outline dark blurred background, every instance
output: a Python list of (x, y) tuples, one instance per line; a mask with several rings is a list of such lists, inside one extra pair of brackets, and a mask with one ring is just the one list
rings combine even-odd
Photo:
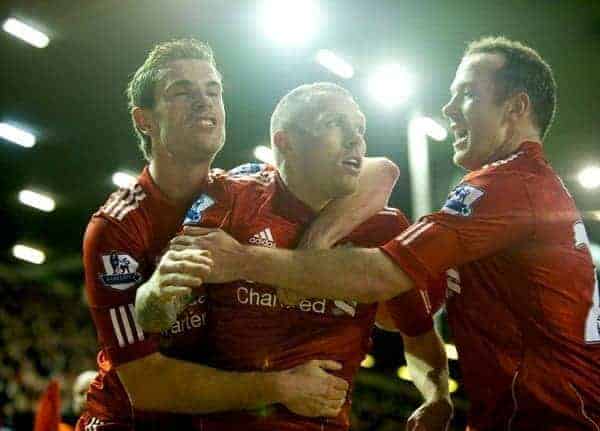
[[(268, 143), (268, 120), (276, 101), (295, 85), (317, 81), (335, 81), (353, 92), (368, 119), (368, 153), (390, 157), (403, 170), (391, 203), (409, 214), (418, 215), (407, 153), (409, 120), (419, 113), (446, 127), (439, 110), (447, 100), (455, 69), (467, 42), (485, 35), (503, 35), (532, 45), (553, 67), (559, 87), (559, 111), (545, 146), (548, 157), (577, 201), (596, 252), (600, 241), (600, 186), (600, 174), (590, 169), (582, 179), (581, 170), (600, 165), (600, 85), (600, 2), (592, 0), (551, 1), (335, 0), (312, 1), (320, 16), (303, 21), (301, 9), (310, 2), (211, 0), (98, 0), (79, 1), (5, 0), (0, 3), (0, 21), (15, 17), (47, 34), (50, 40), (46, 48), (37, 49), (5, 32), (0, 32), (0, 48), (3, 60), (0, 69), (0, 122), (26, 129), (36, 137), (36, 145), (26, 149), (0, 137), (0, 221), (1, 225), (0, 248), (0, 423), (28, 430), (35, 402), (51, 376), (63, 382), (65, 416), (69, 417), (68, 389), (78, 372), (94, 366), (95, 335), (82, 293), (81, 240), (88, 219), (115, 187), (111, 179), (117, 170), (136, 175), (144, 165), (131, 125), (124, 92), (128, 80), (156, 42), (179, 37), (194, 37), (211, 43), (224, 79), (227, 116), (227, 143), (214, 165), (225, 169), (255, 159), (254, 148)], [(355, 393), (355, 430), (396, 430), (420, 400), (412, 384), (397, 377), (403, 362), (400, 336), (376, 331), (373, 354), (374, 364), (360, 372)], [(450, 137), (440, 141), (428, 140), (431, 195), (424, 207), (438, 208), (452, 185), (460, 178), (462, 172), (451, 164)], [(409, 76), (398, 83), (411, 94), (391, 108), (380, 101), (369, 83), (375, 70), (385, 63), (398, 63)], [(273, 23), (285, 23), (288, 16), (266, 18), (265, 12), (279, 9), (292, 13), (293, 21), (283, 28), (315, 29), (312, 37), (295, 44), (268, 34)], [(355, 70), (351, 78), (341, 78), (314, 60), (317, 52), (325, 48), (344, 58)], [(17, 196), (24, 189), (45, 193), (56, 201), (53, 212), (43, 212), (22, 204)], [(455, 381), (456, 430), (464, 423), (465, 399), (456, 360), (450, 363)], [(29, 245), (45, 252), (45, 262), (37, 265), (17, 259), (13, 254), (15, 244)], [(451, 345), (451, 336), (440, 318), (439, 327)]]

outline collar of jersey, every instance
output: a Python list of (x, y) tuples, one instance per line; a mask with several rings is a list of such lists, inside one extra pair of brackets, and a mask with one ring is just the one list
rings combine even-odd
[(272, 186), (274, 189), (272, 199), (272, 208), (274, 212), (288, 220), (297, 222), (301, 224), (306, 224), (311, 222), (317, 217), (317, 213), (295, 196), (287, 187), (277, 171), (275, 175), (275, 180)]

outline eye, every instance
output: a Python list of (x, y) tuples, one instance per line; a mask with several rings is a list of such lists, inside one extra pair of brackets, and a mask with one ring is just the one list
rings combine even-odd
[(338, 118), (330, 120), (324, 124), (328, 128), (341, 127), (343, 126), (343, 122), (341, 119)]

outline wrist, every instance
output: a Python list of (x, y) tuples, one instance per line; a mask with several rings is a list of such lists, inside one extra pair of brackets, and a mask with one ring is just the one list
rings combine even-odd
[(264, 404), (284, 403), (287, 399), (285, 371), (279, 372), (259, 372), (255, 373), (260, 383), (262, 390), (261, 398)]

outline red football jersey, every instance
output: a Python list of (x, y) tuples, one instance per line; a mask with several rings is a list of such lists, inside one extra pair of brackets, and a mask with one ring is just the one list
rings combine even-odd
[[(209, 286), (208, 342), (212, 365), (219, 368), (241, 371), (259, 370), (266, 371), (289, 369), (312, 359), (331, 359), (343, 363), (343, 369), (335, 373), (351, 382), (371, 344), (371, 336), (377, 305), (319, 298), (304, 299), (296, 306), (281, 305), (273, 288), (248, 281), (240, 281), (216, 286)], [(267, 247), (294, 248), (308, 225), (317, 215), (292, 195), (283, 184), (277, 174), (264, 172), (255, 176), (233, 181), (238, 183), (230, 216), (222, 227), (242, 243)], [(259, 412), (236, 412), (208, 415), (202, 419), (202, 430), (242, 429), (249, 430), (348, 430), (351, 388), (341, 415), (335, 418), (306, 418), (293, 414), (279, 404)], [(359, 227), (343, 242), (365, 247), (377, 247), (390, 240), (408, 226), (407, 220), (397, 209), (386, 209)], [(420, 292), (414, 290), (390, 301), (388, 309), (394, 314), (400, 330), (410, 335), (418, 335), (432, 328), (431, 308)], [(226, 210), (213, 207), (204, 211), (205, 216)]]
[[(137, 287), (149, 278), (170, 240), (181, 227), (187, 208), (176, 206), (162, 195), (146, 168), (135, 185), (112, 194), (104, 206), (92, 216), (85, 235), (83, 251), (87, 294), (101, 349), (98, 357), (99, 375), (92, 384), (88, 396), (87, 410), (83, 417), (98, 429), (112, 429), (131, 424), (135, 416), (136, 429), (141, 429), (141, 423), (147, 423), (149, 429), (152, 422), (174, 423), (174, 416), (133, 412), (127, 395), (115, 371), (115, 366), (137, 359), (158, 351), (170, 356), (185, 360), (198, 361), (205, 355), (202, 349), (206, 318), (206, 295), (199, 295), (184, 311), (170, 329), (162, 334), (147, 334), (137, 324), (134, 317), (135, 296)], [(203, 190), (218, 199), (214, 207), (224, 206), (229, 209), (229, 176), (223, 172), (214, 170), (210, 174)], [(219, 227), (227, 216), (227, 210), (219, 213), (220, 219), (202, 219), (207, 226)], [(203, 205), (211, 206), (213, 202), (205, 194), (201, 194), (196, 204), (196, 210)]]
[(551, 430), (600, 429), (600, 343), (600, 322), (599, 293), (585, 229), (573, 199), (545, 159), (540, 144), (527, 142), (513, 155), (468, 174), (449, 196), (440, 212), (425, 217), (383, 248), (411, 277), (419, 288), (425, 289), (429, 279), (447, 270), (449, 324), (456, 340), (466, 391), (471, 401), (469, 424), (472, 430), (505, 429), (540, 429)]

